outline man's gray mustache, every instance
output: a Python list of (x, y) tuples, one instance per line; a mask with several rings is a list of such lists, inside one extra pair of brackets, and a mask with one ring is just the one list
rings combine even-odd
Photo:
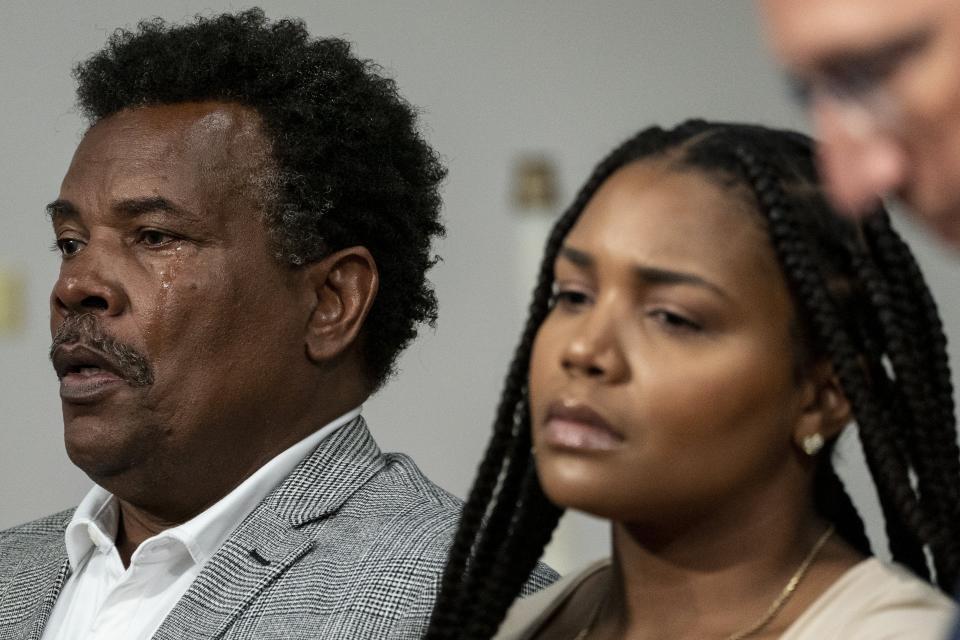
[(154, 375), (152, 367), (146, 357), (134, 348), (118, 341), (105, 332), (99, 317), (91, 313), (69, 314), (65, 316), (52, 341), (49, 354), (51, 359), (57, 348), (66, 344), (82, 344), (101, 353), (111, 361), (119, 375), (134, 386), (148, 386), (154, 382)]

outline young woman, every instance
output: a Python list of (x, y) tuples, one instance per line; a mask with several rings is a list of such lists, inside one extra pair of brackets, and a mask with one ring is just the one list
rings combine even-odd
[[(752, 126), (691, 121), (671, 130), (647, 129), (628, 141), (600, 164), (551, 235), (524, 334), (511, 367), (490, 444), (464, 511), (427, 637), (431, 640), (496, 638), (729, 640), (775, 638), (794, 640), (941, 639), (954, 614), (954, 604), (933, 585), (952, 590), (960, 574), (960, 465), (950, 376), (940, 318), (915, 261), (882, 210), (856, 226), (831, 214), (815, 174), (810, 140), (799, 134)], [(565, 508), (574, 508), (608, 519), (612, 525), (612, 560), (588, 568), (517, 604), (505, 616)], [(894, 566), (874, 559), (860, 518), (832, 465), (833, 444), (854, 420), (883, 511)]]

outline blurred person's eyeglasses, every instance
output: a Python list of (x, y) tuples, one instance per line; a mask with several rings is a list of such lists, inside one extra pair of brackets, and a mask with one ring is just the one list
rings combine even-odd
[(864, 134), (877, 130), (894, 134), (903, 133), (907, 119), (907, 109), (904, 99), (894, 89), (896, 77), (912, 58), (926, 47), (931, 37), (929, 30), (923, 29), (869, 51), (843, 54), (822, 62), (818, 71), (802, 76), (789, 77), (790, 90), (796, 101), (808, 112), (819, 106), (830, 107), (839, 117), (840, 123), (852, 134)]

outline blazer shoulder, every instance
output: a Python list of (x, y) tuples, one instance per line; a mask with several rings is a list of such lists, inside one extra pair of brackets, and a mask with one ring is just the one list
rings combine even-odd
[(30, 552), (44, 547), (62, 546), (64, 534), (74, 510), (69, 509), (64, 511), (0, 531), (0, 578), (15, 569)]
[(383, 455), (384, 465), (343, 507), (341, 515), (366, 520), (381, 542), (389, 538), (394, 553), (407, 553), (425, 558), (435, 557), (439, 561), (445, 556), (457, 525), (463, 502), (428, 479), (408, 455), (396, 453), (388, 453)]
[(401, 453), (387, 453), (382, 456), (386, 464), (374, 480), (404, 490), (404, 496), (410, 499), (428, 501), (440, 508), (447, 508), (459, 511), (462, 506), (462, 500), (438, 486), (426, 477), (413, 460), (408, 455)]
[(20, 540), (35, 540), (39, 538), (46, 538), (53, 535), (63, 535), (75, 510), (71, 508), (54, 514), (0, 531), (0, 546)]

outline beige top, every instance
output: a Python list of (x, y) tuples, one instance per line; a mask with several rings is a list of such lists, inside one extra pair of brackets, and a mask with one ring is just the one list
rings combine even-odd
[[(944, 640), (957, 614), (957, 605), (950, 599), (900, 566), (885, 563), (870, 557), (851, 568), (816, 600), (784, 633), (780, 640)], [(494, 640), (527, 640), (533, 637), (546, 622), (584, 581), (611, 564), (608, 559), (593, 564), (580, 571), (567, 575), (549, 587), (514, 603)]]

